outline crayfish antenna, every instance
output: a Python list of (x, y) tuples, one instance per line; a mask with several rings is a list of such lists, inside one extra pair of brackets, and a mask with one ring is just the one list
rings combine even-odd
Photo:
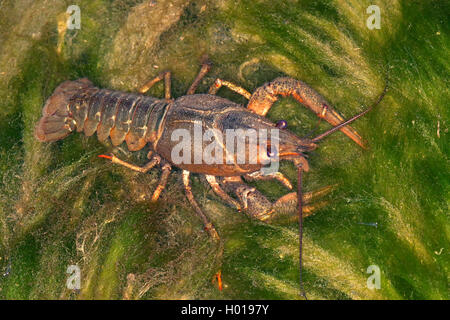
[(300, 288), (300, 293), (307, 301), (307, 298), (305, 290), (304, 290), (302, 274), (303, 268), (302, 260), (303, 242), (303, 205), (302, 182), (302, 176), (303, 168), (301, 164), (297, 167), (298, 171), (298, 186), (297, 195), (298, 201), (299, 223), (299, 266)]

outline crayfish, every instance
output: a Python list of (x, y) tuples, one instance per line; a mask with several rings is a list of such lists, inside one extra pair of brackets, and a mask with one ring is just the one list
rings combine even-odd
[[(302, 194), (302, 173), (309, 170), (307, 153), (317, 148), (319, 141), (338, 129), (363, 148), (363, 139), (349, 124), (368, 112), (381, 101), (387, 90), (387, 85), (373, 106), (346, 121), (322, 96), (302, 81), (282, 76), (261, 86), (252, 94), (243, 88), (222, 79), (216, 79), (210, 88), (208, 94), (195, 94), (196, 89), (213, 64), (205, 57), (199, 73), (185, 95), (173, 100), (171, 96), (171, 73), (166, 70), (139, 89), (139, 94), (97, 88), (86, 78), (73, 81), (66, 81), (59, 85), (45, 103), (42, 117), (36, 127), (35, 136), (39, 141), (48, 142), (62, 139), (74, 131), (90, 136), (97, 132), (98, 140), (103, 141), (110, 137), (114, 147), (125, 141), (130, 151), (138, 151), (150, 144), (149, 162), (143, 167), (125, 162), (114, 155), (99, 155), (117, 164), (144, 173), (156, 166), (161, 166), (162, 172), (159, 183), (150, 200), (157, 201), (167, 182), (172, 168), (176, 167), (182, 170), (182, 178), (187, 198), (213, 240), (221, 241), (218, 232), (195, 199), (190, 184), (190, 173), (203, 174), (214, 192), (229, 205), (261, 221), (268, 221), (274, 212), (294, 202), (298, 205), (300, 240), (300, 284), (302, 293), (306, 299), (301, 276), (303, 219), (313, 208), (303, 205), (317, 194), (323, 194), (327, 188), (308, 194)], [(279, 96), (291, 96), (334, 127), (312, 139), (298, 137), (286, 129), (287, 123), (283, 120), (273, 123), (264, 117)], [(273, 204), (259, 191), (247, 185), (244, 181), (276, 179), (292, 190), (291, 182), (277, 170), (266, 170), (281, 160), (291, 160), (298, 169), (298, 190), (283, 196)], [(250, 100), (246, 107), (215, 95), (222, 85)], [(143, 95), (155, 84), (162, 79), (165, 83), (165, 99), (160, 99)], [(228, 143), (230, 137), (236, 139), (231, 148)], [(204, 150), (209, 150), (210, 157), (206, 156)], [(181, 137), (187, 138), (180, 143)], [(273, 133), (268, 137), (267, 132)]]

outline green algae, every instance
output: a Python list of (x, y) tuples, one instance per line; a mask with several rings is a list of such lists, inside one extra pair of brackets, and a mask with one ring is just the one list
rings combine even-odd
[[(169, 178), (169, 185), (156, 206), (147, 203), (160, 174), (155, 170), (143, 176), (108, 164), (95, 157), (114, 148), (78, 134), (52, 144), (39, 144), (32, 135), (44, 101), (60, 82), (85, 76), (101, 87), (131, 91), (162, 70), (171, 69), (174, 96), (183, 96), (199, 69), (199, 58), (206, 52), (215, 64), (198, 89), (204, 93), (217, 76), (238, 84), (250, 91), (279, 75), (287, 75), (309, 83), (348, 118), (372, 103), (384, 86), (385, 71), (389, 69), (389, 92), (379, 107), (354, 125), (371, 147), (363, 151), (340, 133), (328, 137), (310, 157), (311, 170), (305, 177), (304, 188), (308, 191), (332, 184), (339, 185), (326, 199), (327, 205), (305, 220), (305, 288), (312, 299), (448, 299), (449, 231), (448, 211), (449, 187), (448, 138), (449, 58), (448, 5), (438, 1), (391, 1), (380, 5), (382, 16), (381, 30), (370, 30), (365, 26), (367, 1), (97, 1), (73, 1), (81, 7), (82, 28), (58, 33), (57, 24), (71, 2), (5, 1), (0, 5), (0, 204), (0, 270), (3, 275), (10, 265), (10, 274), (0, 277), (0, 298), (5, 299), (165, 299), (298, 299), (298, 244), (297, 225), (289, 219), (268, 224), (252, 220), (221, 203), (200, 177), (193, 176), (193, 190), (201, 205), (215, 223), (223, 239), (225, 250), (221, 266), (214, 259), (217, 249), (205, 232), (183, 195), (179, 169)], [(270, 120), (287, 119), (290, 129), (300, 136), (328, 129), (314, 115), (291, 99), (283, 99), (269, 113)], [(81, 267), (82, 287), (78, 293), (66, 288), (67, 267), (74, 264)], [(260, 182), (252, 184), (273, 200), (287, 192), (275, 182)], [(378, 264), (382, 277), (381, 290), (368, 290), (366, 268)], [(124, 160), (145, 163), (145, 151), (131, 155), (124, 147), (112, 150)], [(225, 289), (220, 293), (211, 280), (220, 266)], [(289, 164), (282, 164), (281, 170), (295, 183), (295, 169)], [(244, 104), (243, 98), (222, 88), (218, 94)], [(159, 84), (149, 93), (160, 97), (164, 90)], [(378, 227), (360, 224), (378, 222)]]

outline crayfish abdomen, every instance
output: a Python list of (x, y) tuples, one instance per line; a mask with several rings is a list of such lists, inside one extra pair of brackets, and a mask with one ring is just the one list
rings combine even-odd
[(86, 133), (85, 135), (90, 136), (97, 132), (97, 136), (100, 141), (104, 141), (110, 136), (113, 145), (117, 146), (125, 140), (130, 151), (136, 151), (142, 149), (147, 143), (156, 141), (163, 127), (163, 120), (171, 101), (150, 97), (140, 94), (122, 92), (96, 88), (89, 80), (84, 78), (74, 81), (67, 81), (58, 86), (51, 97), (47, 101), (43, 110), (43, 115), (36, 129), (36, 136), (38, 140), (48, 142), (62, 139), (75, 130)]

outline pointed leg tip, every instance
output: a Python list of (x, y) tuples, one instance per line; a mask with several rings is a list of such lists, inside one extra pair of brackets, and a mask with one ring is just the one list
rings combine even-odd
[(215, 274), (214, 275), (212, 281), (214, 284), (217, 280), (217, 284), (219, 291), (222, 291), (223, 289), (223, 284), (221, 274), (221, 270), (220, 270)]
[(203, 54), (201, 58), (200, 61), (201, 59), (201, 64), (203, 65), (207, 65), (211, 67), (213, 64), (212, 60), (209, 58), (208, 54), (204, 54), (204, 56)]
[(113, 159), (113, 157), (108, 155), (105, 155), (101, 154), (103, 155), (98, 155), (99, 158), (103, 158), (111, 160)]

